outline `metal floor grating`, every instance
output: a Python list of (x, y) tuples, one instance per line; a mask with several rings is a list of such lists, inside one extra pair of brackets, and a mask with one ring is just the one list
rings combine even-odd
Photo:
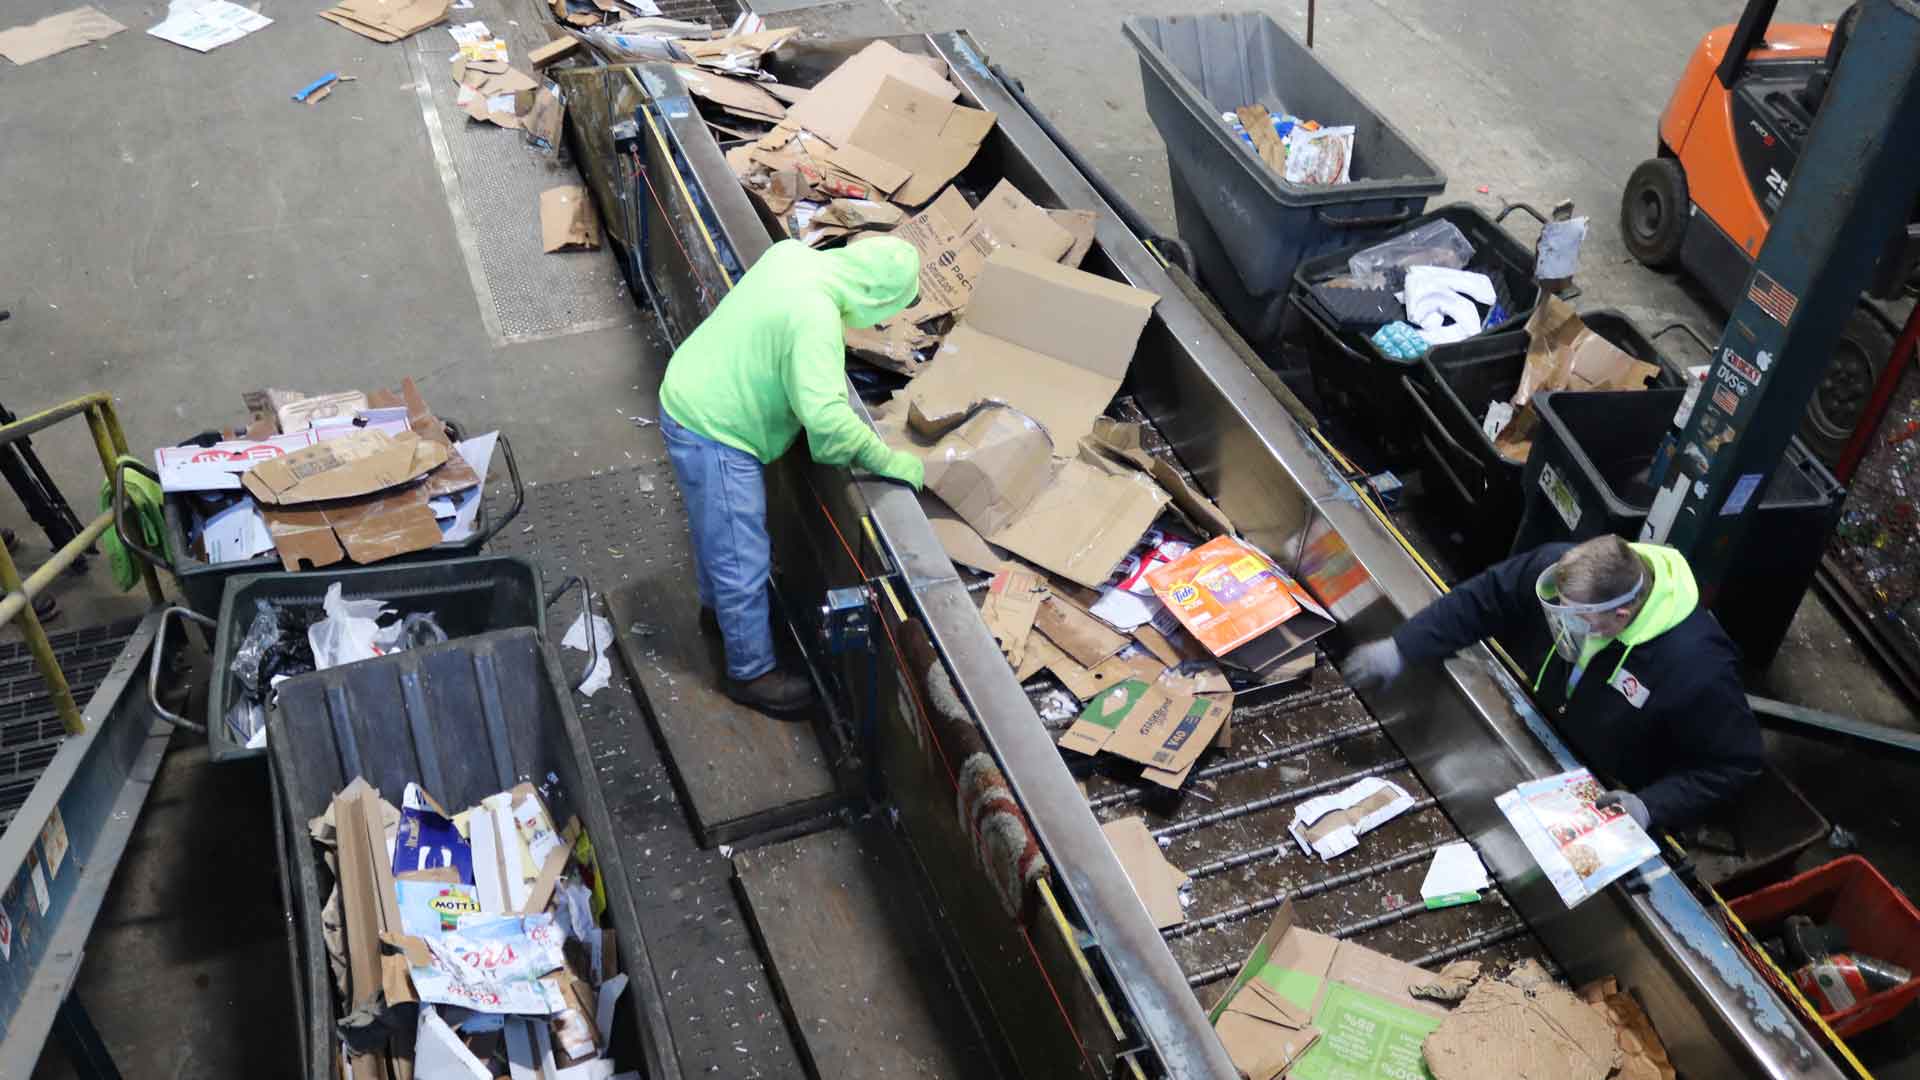
[[(10, 822), (58, 751), (66, 734), (29, 653), (22, 643), (0, 644), (0, 830)], [(49, 638), (76, 701), (84, 707), (139, 624), (138, 618), (53, 634)]]
[[(663, 995), (684, 1077), (801, 1077), (803, 1069), (732, 883), (732, 862), (718, 850), (700, 848), (624, 665), (614, 653), (612, 682), (590, 699), (575, 694), (575, 705), (596, 763), (632, 883), (641, 923)], [(648, 464), (568, 481), (528, 485), (526, 514), (493, 541), (493, 553), (522, 555), (537, 562), (550, 589), (572, 574), (586, 574), (597, 592), (632, 583), (640, 566), (664, 554), (653, 538), (666, 529), (680, 529), (684, 514), (657, 435), (641, 434), (635, 441), (635, 456)], [(548, 615), (557, 638), (578, 614), (578, 594), (570, 593)], [(559, 649), (568, 676), (577, 677), (587, 664), (583, 652)], [(672, 547), (684, 557), (684, 543)]]
[[(459, 236), (489, 334), (501, 345), (627, 324), (637, 317), (611, 250), (542, 253), (539, 214), (540, 195), (546, 188), (582, 182), (576, 169), (557, 155), (528, 146), (521, 132), (471, 120), (454, 102), (459, 89), (449, 72), (454, 46), (444, 25), (416, 34), (407, 53)], [(471, 18), (505, 18), (483, 15), (476, 6)]]

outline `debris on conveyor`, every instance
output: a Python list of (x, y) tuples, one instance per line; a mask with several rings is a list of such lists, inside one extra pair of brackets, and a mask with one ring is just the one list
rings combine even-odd
[[(597, 1061), (580, 1075), (611, 1076), (607, 1053), (615, 1005), (626, 984), (610, 934), (599, 924), (607, 905), (592, 845), (577, 818), (559, 827), (537, 788), (525, 783), (451, 816), (418, 785), (408, 784), (398, 810), (358, 777), (336, 794), (327, 812), (309, 824), (313, 838), (327, 853), (337, 879), (327, 905), (329, 963), (348, 1010), (338, 1021), (349, 1076), (386, 1076), (387, 1062), (410, 1058), (422, 1077), (548, 1075)], [(429, 1071), (428, 1062), (444, 1063), (448, 1071)]]

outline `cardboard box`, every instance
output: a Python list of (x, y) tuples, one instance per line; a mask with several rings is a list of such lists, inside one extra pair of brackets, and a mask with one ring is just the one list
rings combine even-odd
[(1047, 434), (1029, 418), (1009, 408), (986, 405), (944, 425), (933, 423), (912, 408), (906, 430), (892, 432), (896, 445), (920, 457), (926, 468), (926, 486), (983, 538), (1077, 584), (1097, 588), (1158, 516), (1168, 498), (1146, 476), (1128, 469), (1107, 470), (1084, 461), (1055, 462)]
[[(1423, 1076), (1422, 1041), (1439, 1025), (1444, 1009), (1411, 996), (1408, 988), (1431, 980), (1431, 973), (1352, 943), (1342, 941), (1296, 926), (1294, 906), (1286, 901), (1209, 1017), (1233, 1061), (1252, 1080), (1269, 1080), (1282, 1075), (1364, 1080)], [(1486, 1076), (1507, 1075), (1488, 1070)]]
[(1102, 831), (1156, 927), (1162, 929), (1184, 922), (1184, 909), (1180, 901), (1180, 892), (1191, 880), (1190, 876), (1171, 863), (1149, 831), (1144, 818), (1136, 816), (1112, 821), (1102, 824)]
[(1158, 296), (1019, 251), (1002, 248), (992, 253), (976, 282), (965, 314), (947, 337), (929, 369), (905, 388), (907, 399), (929, 418), (961, 417), (983, 400), (1002, 402), (1034, 419), (1064, 454), (1071, 454), (1118, 390)]
[(892, 196), (903, 205), (918, 205), (933, 197), (970, 162), (996, 121), (993, 113), (956, 104), (949, 88), (931, 92), (887, 73), (858, 118), (843, 149), (858, 148), (893, 163), (911, 174)]
[(998, 240), (1049, 261), (1060, 262), (1076, 244), (1075, 235), (1015, 187), (1010, 181), (1003, 178), (986, 196), (975, 210), (975, 215)]
[(256, 464), (241, 479), (246, 489), (265, 506), (287, 506), (321, 501), (347, 499), (382, 491), (425, 475), (448, 460), (448, 448), (424, 441), (410, 431), (395, 438), (374, 430), (361, 430)]
[(1259, 673), (1294, 658), (1315, 638), (1332, 628), (1335, 622), (1304, 588), (1281, 571), (1263, 552), (1239, 539), (1223, 535), (1207, 542), (1173, 563), (1150, 571), (1147, 579), (1168, 611), (1209, 651), (1230, 663)]
[(438, 545), (444, 537), (423, 490), (416, 488), (313, 506), (263, 508), (269, 532), (284, 567), (290, 571), (323, 567), (345, 560), (365, 565)]
[(1058, 741), (1061, 746), (1087, 755), (1104, 751), (1144, 764), (1164, 775), (1155, 781), (1172, 787), (1174, 778), (1182, 779), (1203, 750), (1210, 745), (1230, 709), (1230, 703), (1173, 694), (1143, 680), (1129, 679), (1094, 696), (1078, 719)]
[(837, 147), (850, 141), (854, 130), (886, 79), (894, 78), (928, 94), (950, 102), (958, 96), (958, 89), (924, 60), (911, 57), (883, 41), (876, 41), (855, 54), (814, 86), (804, 98), (790, 109), (788, 119), (794, 128), (807, 128)]
[(919, 213), (908, 219), (891, 233), (911, 243), (920, 254), (920, 294), (914, 306), (904, 316), (908, 321), (918, 322), (963, 308), (971, 296), (974, 284), (990, 255), (999, 245), (957, 189), (950, 188)]
[(995, 574), (981, 608), (981, 617), (1011, 665), (1017, 669), (1022, 665), (1038, 612), (1048, 597), (1047, 585), (1038, 574), (1027, 570), (1011, 569)]
[(1145, 448), (1142, 424), (1114, 420), (1103, 416), (1096, 419), (1087, 443), (1096, 451), (1126, 462), (1148, 473), (1171, 497), (1174, 504), (1195, 528), (1210, 537), (1233, 534), (1233, 524), (1204, 493), (1187, 481), (1173, 463), (1155, 456)]
[(214, 490), (239, 490), (242, 486), (241, 475), (260, 463), (284, 457), (320, 442), (319, 432), (308, 430), (291, 435), (275, 435), (257, 439), (223, 441), (209, 447), (191, 446), (160, 447), (155, 450), (155, 466), (164, 492)]
[(1520, 382), (1510, 400), (1515, 412), (1494, 438), (1495, 448), (1510, 460), (1524, 463), (1530, 454), (1531, 443), (1538, 422), (1530, 401), (1535, 394), (1555, 390), (1644, 390), (1661, 369), (1632, 357), (1587, 327), (1569, 303), (1549, 294), (1544, 296), (1528, 322), (1529, 344)]

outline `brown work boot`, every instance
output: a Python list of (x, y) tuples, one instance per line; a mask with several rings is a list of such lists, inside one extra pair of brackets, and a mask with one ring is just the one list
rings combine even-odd
[(801, 718), (793, 715), (813, 703), (814, 693), (811, 683), (803, 677), (775, 669), (753, 679), (744, 681), (728, 678), (725, 682), (725, 692), (734, 701), (781, 719), (791, 720)]

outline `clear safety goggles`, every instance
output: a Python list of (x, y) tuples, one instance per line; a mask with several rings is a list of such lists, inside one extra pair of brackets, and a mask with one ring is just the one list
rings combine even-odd
[(1561, 598), (1554, 576), (1555, 566), (1549, 565), (1536, 580), (1536, 595), (1544, 614), (1557, 652), (1568, 661), (1577, 663), (1587, 643), (1595, 634), (1595, 621), (1608, 613), (1631, 604), (1646, 586), (1645, 574), (1630, 591), (1614, 599), (1595, 603), (1575, 603)]

